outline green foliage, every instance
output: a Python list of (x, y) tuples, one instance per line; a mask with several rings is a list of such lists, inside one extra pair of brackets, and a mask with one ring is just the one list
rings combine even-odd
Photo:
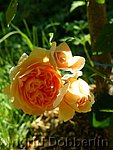
[(98, 127), (102, 128), (109, 127), (110, 125), (111, 120), (113, 116), (113, 96), (108, 94), (109, 93), (101, 93), (101, 94), (96, 96), (95, 99), (95, 103), (93, 109), (94, 110), (93, 114), (93, 118), (92, 122), (93, 120), (93, 125), (94, 127)]
[[(98, 118), (97, 120), (96, 116), (98, 113), (95, 114), (94, 112), (92, 115), (92, 120), (93, 118), (92, 123), (93, 127), (98, 128), (105, 128), (110, 126), (110, 120), (111, 120), (109, 116), (108, 118), (98, 121)], [(101, 115), (103, 115), (102, 113)], [(100, 116), (100, 115), (99, 114), (99, 116)]]
[(17, 3), (18, 5), (17, 0), (11, 0), (11, 1), (8, 8), (6, 12), (6, 21), (7, 25), (11, 22), (15, 15), (17, 10)]
[[(12, 150), (16, 148), (18, 144), (19, 140), (20, 142), (24, 142), (26, 137), (26, 133), (28, 132), (28, 128), (30, 127), (30, 124), (34, 117), (32, 116), (26, 115), (22, 112), (18, 110), (17, 110), (12, 106), (11, 102), (4, 94), (0, 93), (0, 124), (0, 149), (3, 150), (12, 149)], [(21, 145), (18, 146), (21, 148)]]
[(100, 4), (104, 4), (105, 2), (105, 0), (96, 0), (96, 2)]
[(70, 12), (71, 12), (77, 8), (77, 7), (85, 5), (85, 1), (73, 1), (72, 6), (71, 4)]
[[(90, 38), (88, 30), (88, 23), (86, 21), (82, 20), (79, 21), (75, 20), (72, 22), (66, 22), (63, 26), (63, 27), (66, 31), (66, 35), (64, 35), (64, 37), (60, 40), (63, 41), (70, 42), (72, 45), (76, 45), (76, 50), (78, 46), (80, 49), (80, 45), (85, 45), (83, 44), (87, 42), (90, 43)], [(77, 51), (73, 51), (73, 54), (75, 55), (78, 53), (74, 53)]]
[(31, 51), (33, 50), (33, 45), (27, 35), (20, 31), (17, 27), (12, 24), (12, 27), (17, 30), (17, 34), (18, 32), (26, 41)]

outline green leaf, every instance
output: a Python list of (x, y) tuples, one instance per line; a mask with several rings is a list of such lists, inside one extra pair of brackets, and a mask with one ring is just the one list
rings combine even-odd
[(27, 35), (20, 31), (17, 27), (12, 24), (12, 26), (15, 30), (16, 28), (16, 31), (13, 31), (8, 33), (3, 37), (0, 39), (0, 43), (1, 43), (7, 39), (9, 37), (15, 34), (20, 34), (26, 41), (26, 42), (30, 49), (32, 51), (34, 47), (32, 43), (28, 37)]
[(77, 7), (85, 5), (85, 2), (83, 1), (74, 1), (71, 6), (70, 12), (71, 12), (77, 8)]
[(93, 113), (93, 127), (98, 128), (104, 128), (109, 126), (110, 124), (110, 117), (101, 121), (99, 121), (96, 119), (96, 115), (97, 114)]
[(8, 26), (13, 19), (16, 13), (17, 9), (17, 3), (18, 5), (17, 0), (11, 0), (11, 1), (8, 8), (6, 12), (6, 22)]
[(93, 55), (99, 54), (97, 55), (101, 54), (111, 52), (113, 51), (113, 24), (106, 24), (102, 29), (97, 38), (97, 40), (95, 46), (93, 48)]
[(113, 110), (107, 109), (105, 110), (99, 110), (102, 112), (113, 113)]
[(6, 40), (6, 39), (12, 35), (17, 34), (19, 32), (17, 31), (13, 31), (8, 33), (0, 39), (0, 43), (1, 43)]
[(20, 29), (15, 26), (16, 25), (11, 24), (11, 25), (22, 37), (26, 40), (27, 44), (29, 47), (31, 51), (32, 51), (34, 47), (32, 43), (26, 34), (21, 31)]
[(93, 114), (93, 118), (92, 122), (94, 127), (102, 127), (100, 128), (108, 127), (110, 124), (110, 120), (113, 115), (113, 96), (108, 94), (109, 93), (101, 93), (101, 94), (96, 96), (95, 99), (95, 103), (93, 107), (93, 112), (94, 110)]
[(106, 114), (107, 110), (111, 110), (111, 114), (112, 113), (113, 107), (113, 95), (109, 95), (108, 93), (100, 93), (100, 95), (95, 96), (95, 102), (94, 107), (94, 111), (99, 111), (100, 113), (100, 110), (102, 114), (103, 113), (105, 112)]
[(96, 0), (96, 2), (100, 4), (104, 4), (105, 2), (105, 0)]

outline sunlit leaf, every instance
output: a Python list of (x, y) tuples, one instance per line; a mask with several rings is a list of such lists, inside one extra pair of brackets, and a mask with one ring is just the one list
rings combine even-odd
[(85, 5), (85, 1), (74, 1), (71, 6), (70, 12), (71, 12), (77, 8), (77, 7)]
[(113, 113), (113, 110), (109, 109), (103, 110), (105, 109), (99, 111), (104, 112)]
[(100, 4), (104, 4), (105, 2), (105, 0), (96, 0), (96, 2)]
[(93, 115), (93, 126), (97, 128), (104, 128), (109, 126), (110, 124), (110, 117), (107, 118), (101, 121), (98, 121), (96, 118), (96, 116), (94, 112)]
[(95, 103), (93, 107), (94, 112), (93, 113), (93, 118), (92, 122), (94, 127), (99, 127), (104, 128), (109, 126), (110, 124), (111, 117), (113, 116), (113, 96), (108, 94), (109, 93), (101, 93), (101, 94), (95, 97)]
[(109, 95), (108, 93), (102, 93), (99, 95), (95, 96), (95, 100), (94, 109), (95, 111), (106, 110), (113, 110), (113, 95)]
[(9, 24), (13, 19), (16, 13), (17, 9), (17, 3), (18, 5), (17, 0), (11, 0), (11, 1), (8, 8), (6, 12), (6, 22), (8, 26)]

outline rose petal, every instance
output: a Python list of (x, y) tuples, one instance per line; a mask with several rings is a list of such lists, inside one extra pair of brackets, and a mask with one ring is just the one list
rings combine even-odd
[(75, 114), (75, 110), (70, 107), (67, 103), (66, 104), (64, 100), (63, 100), (60, 105), (59, 108), (59, 119), (65, 121), (65, 122), (73, 118), (74, 114)]
[[(21, 93), (18, 93), (18, 89), (17, 88), (18, 88), (15, 84), (15, 90), (16, 88), (15, 92), (15, 97), (13, 97), (13, 103), (16, 108), (21, 109), (26, 113), (32, 115), (30, 114), (35, 115), (39, 115), (44, 112), (44, 109), (39, 107), (40, 106), (35, 106), (30, 103), (29, 103), (22, 99), (24, 98), (21, 96)], [(13, 86), (12, 88), (14, 88)]]
[(72, 109), (77, 110), (78, 109), (77, 106), (77, 102), (80, 100), (81, 96), (80, 94), (80, 96), (78, 95), (73, 94), (69, 92), (67, 92), (65, 96), (65, 101)]
[[(33, 64), (33, 61), (36, 62), (38, 61), (39, 63), (44, 62), (43, 59), (44, 61), (46, 57), (47, 61), (48, 63), (49, 60), (50, 51), (43, 48), (38, 48), (40, 47), (36, 48), (30, 53), (28, 60), (29, 65), (30, 63), (29, 64), (30, 60)], [(47, 58), (48, 58), (48, 59), (47, 59)]]
[(79, 78), (77, 81), (80, 92), (81, 93), (85, 95), (90, 95), (89, 85), (82, 79)]
[(71, 52), (71, 51), (68, 45), (66, 45), (68, 44), (64, 42), (60, 44), (56, 47), (55, 53), (56, 52), (63, 52), (61, 51)]
[[(69, 86), (68, 91), (65, 96), (65, 102), (72, 108), (76, 111), (79, 112), (87, 112), (91, 111), (92, 104), (94, 103), (94, 97), (92, 93), (90, 93), (88, 84), (83, 80), (81, 79), (77, 79), (79, 80), (72, 78), (69, 79), (70, 83), (70, 88)], [(83, 104), (82, 101), (83, 100), (84, 100), (85, 97), (85, 100)]]
[(41, 109), (43, 108), (37, 107), (31, 107), (31, 105), (27, 105), (29, 104), (24, 102), (26, 101), (22, 101), (21, 103), (20, 98), (19, 100), (16, 96), (13, 101), (13, 104), (16, 108), (21, 109), (22, 109), (24, 113), (28, 114), (32, 115), (30, 114), (34, 115), (38, 115), (42, 114), (45, 110)]
[(56, 71), (56, 62), (54, 57), (54, 53), (56, 48), (56, 42), (53, 42), (50, 50), (50, 62), (51, 64), (54, 68)]
[(85, 63), (85, 58), (80, 56), (74, 56), (73, 58), (72, 53), (68, 45), (64, 42), (62, 43), (61, 44), (57, 46), (55, 51), (53, 51), (52, 58), (53, 56), (56, 62), (57, 66), (57, 67), (63, 70), (69, 71), (73, 73), (78, 71), (82, 69)]
[(63, 88), (60, 89), (59, 94), (53, 104), (53, 106), (54, 108), (58, 106), (62, 100), (65, 94), (66, 93), (69, 86), (69, 83), (66, 83)]
[(19, 69), (21, 64), (28, 58), (28, 55), (25, 53), (23, 53), (18, 62), (18, 65), (14, 67), (11, 68), (9, 72), (9, 76), (11, 81), (12, 81)]
[(92, 104), (94, 104), (95, 100), (94, 101), (94, 96), (92, 92), (90, 92), (90, 94), (89, 99)]
[(31, 52), (29, 56), (26, 60), (26, 61), (23, 62), (20, 66), (20, 67), (24, 69), (30, 65), (30, 64), (37, 63), (37, 62), (40, 63), (45, 62), (49, 63), (50, 51), (43, 48), (38, 47), (36, 48)]
[(91, 110), (91, 108), (94, 103), (94, 96), (91, 92), (91, 96), (89, 96), (84, 106), (80, 106), (76, 111), (80, 113), (84, 113), (92, 111)]
[(13, 79), (18, 71), (18, 67), (16, 66), (14, 67), (12, 67), (9, 72), (9, 76), (11, 83), (13, 80)]
[(76, 95), (72, 94), (68, 92), (67, 91), (65, 98), (65, 102), (73, 109), (77, 112), (79, 112), (79, 113), (83, 112), (83, 113), (91, 111), (91, 107), (94, 102), (94, 100), (90, 100), (91, 98), (86, 97), (86, 102), (83, 106), (79, 106), (78, 104), (79, 100), (81, 100), (82, 97), (80, 97)]
[(81, 96), (79, 95), (81, 95), (80, 90), (78, 84), (78, 80), (73, 78), (69, 79), (70, 81), (70, 86), (68, 91), (72, 94), (77, 95)]
[(72, 60), (71, 59), (69, 65), (72, 67), (73, 71), (78, 71), (82, 69), (84, 67), (85, 63), (85, 58), (80, 56), (74, 56)]
[(18, 65), (22, 64), (28, 57), (29, 56), (25, 53), (23, 53), (18, 62)]

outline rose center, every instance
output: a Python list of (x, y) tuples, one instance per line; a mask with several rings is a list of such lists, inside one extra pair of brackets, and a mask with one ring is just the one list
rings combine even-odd
[(57, 56), (59, 61), (61, 62), (59, 63), (66, 63), (66, 55), (62, 52), (57, 52)]
[[(34, 105), (37, 105), (41, 107), (47, 107), (51, 106), (53, 102), (56, 98), (59, 92), (59, 88), (61, 87), (61, 80), (59, 75), (56, 71), (55, 72), (51, 66), (47, 66), (45, 65), (41, 66), (37, 65), (39, 66), (35, 66), (35, 69), (31, 69), (29, 73), (23, 76), (18, 79), (21, 80), (22, 84), (21, 85), (21, 91), (24, 98), (25, 100)], [(31, 67), (34, 68), (34, 66)]]
[(83, 106), (86, 102), (86, 98), (84, 97), (80, 99), (77, 104), (78, 106), (76, 107)]

